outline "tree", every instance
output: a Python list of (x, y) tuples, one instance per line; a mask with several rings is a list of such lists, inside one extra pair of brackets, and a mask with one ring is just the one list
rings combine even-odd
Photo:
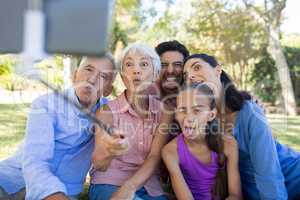
[(150, 34), (149, 38), (154, 39), (159, 41), (167, 39), (176, 39), (184, 43), (191, 52), (201, 52), (210, 54), (216, 56), (221, 63), (225, 63), (224, 66), (241, 89), (247, 90), (249, 85), (250, 73), (254, 65), (255, 60), (261, 52), (262, 46), (266, 43), (265, 39), (265, 34), (262, 26), (254, 21), (248, 13), (246, 9), (228, 4), (228, 1), (214, 0), (187, 0), (168, 9), (161, 18), (146, 34)]
[(268, 37), (268, 52), (274, 60), (278, 71), (279, 80), (280, 80), (281, 89), (285, 107), (287, 114), (292, 115), (296, 115), (297, 111), (296, 102), (289, 70), (286, 59), (283, 52), (280, 42), (280, 27), (282, 20), (282, 12), (286, 5), (286, 0), (264, 0), (264, 5), (262, 9), (256, 5), (252, 0), (242, 0), (244, 4), (249, 10), (255, 19), (259, 20), (264, 26)]
[[(276, 66), (274, 61), (268, 53), (266, 47), (263, 52), (262, 56), (259, 62), (255, 64), (255, 68), (253, 72), (251, 77), (251, 81), (254, 82), (254, 89), (256, 93), (264, 102), (270, 102), (274, 104), (279, 103), (279, 99), (282, 103), (282, 99), (280, 95), (281, 89)], [(299, 74), (300, 70), (300, 48), (294, 47), (290, 47), (284, 46), (283, 48), (284, 54), (287, 59), (293, 85), (298, 86), (300, 85), (300, 78)], [(298, 100), (297, 104), (300, 105), (300, 88), (296, 86), (294, 91), (295, 95)]]

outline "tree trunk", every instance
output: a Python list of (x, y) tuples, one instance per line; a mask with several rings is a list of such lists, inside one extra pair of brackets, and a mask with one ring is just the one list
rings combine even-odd
[(64, 85), (64, 89), (66, 89), (72, 86), (72, 75), (73, 73), (76, 69), (79, 63), (77, 63), (77, 58), (69, 56), (65, 56), (63, 59), (63, 69)]
[(297, 110), (294, 92), (290, 76), (290, 74), (286, 59), (283, 53), (282, 47), (281, 47), (279, 39), (279, 28), (274, 27), (270, 27), (269, 32), (269, 40), (268, 51), (274, 60), (277, 68), (278, 69), (279, 79), (281, 86), (282, 94), (284, 102), (285, 109), (287, 114), (295, 116), (297, 114)]

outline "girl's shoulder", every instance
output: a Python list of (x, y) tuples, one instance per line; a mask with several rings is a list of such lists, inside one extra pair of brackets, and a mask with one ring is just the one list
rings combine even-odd
[(178, 154), (177, 151), (177, 143), (178, 135), (177, 137), (173, 139), (163, 147), (162, 151), (163, 155), (168, 156), (174, 156), (178, 157), (177, 154)]
[(176, 137), (170, 141), (170, 142), (165, 145), (164, 149), (166, 149), (168, 151), (172, 151), (177, 150), (177, 142), (178, 136)]

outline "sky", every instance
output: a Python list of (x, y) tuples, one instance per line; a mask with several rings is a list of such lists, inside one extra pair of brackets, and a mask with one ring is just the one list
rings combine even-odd
[(287, 4), (286, 7), (284, 11), (284, 15), (285, 19), (281, 28), (283, 32), (290, 33), (299, 33), (300, 35), (300, 0), (287, 0)]

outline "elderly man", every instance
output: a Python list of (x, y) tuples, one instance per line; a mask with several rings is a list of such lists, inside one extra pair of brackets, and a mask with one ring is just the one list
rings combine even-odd
[[(82, 190), (86, 175), (91, 166), (91, 158), (94, 146), (94, 138), (92, 132), (92, 122), (88, 120), (87, 116), (74, 106), (66, 102), (65, 100), (54, 93), (51, 93), (37, 98), (32, 105), (31, 111), (28, 118), (24, 142), (16, 154), (12, 157), (0, 162), (0, 199), (23, 199), (26, 192), (26, 200), (38, 200), (42, 199), (51, 200), (57, 200), (76, 199)], [(115, 67), (114, 60), (110, 54), (107, 54), (100, 58), (84, 58), (83, 60), (73, 75), (73, 87), (65, 91), (66, 95), (81, 106), (94, 112), (107, 101), (102, 96), (107, 95), (111, 92), (114, 75), (113, 71)], [(107, 137), (107, 145), (121, 152), (126, 150), (126, 145), (121, 145), (113, 140), (113, 138)]]

